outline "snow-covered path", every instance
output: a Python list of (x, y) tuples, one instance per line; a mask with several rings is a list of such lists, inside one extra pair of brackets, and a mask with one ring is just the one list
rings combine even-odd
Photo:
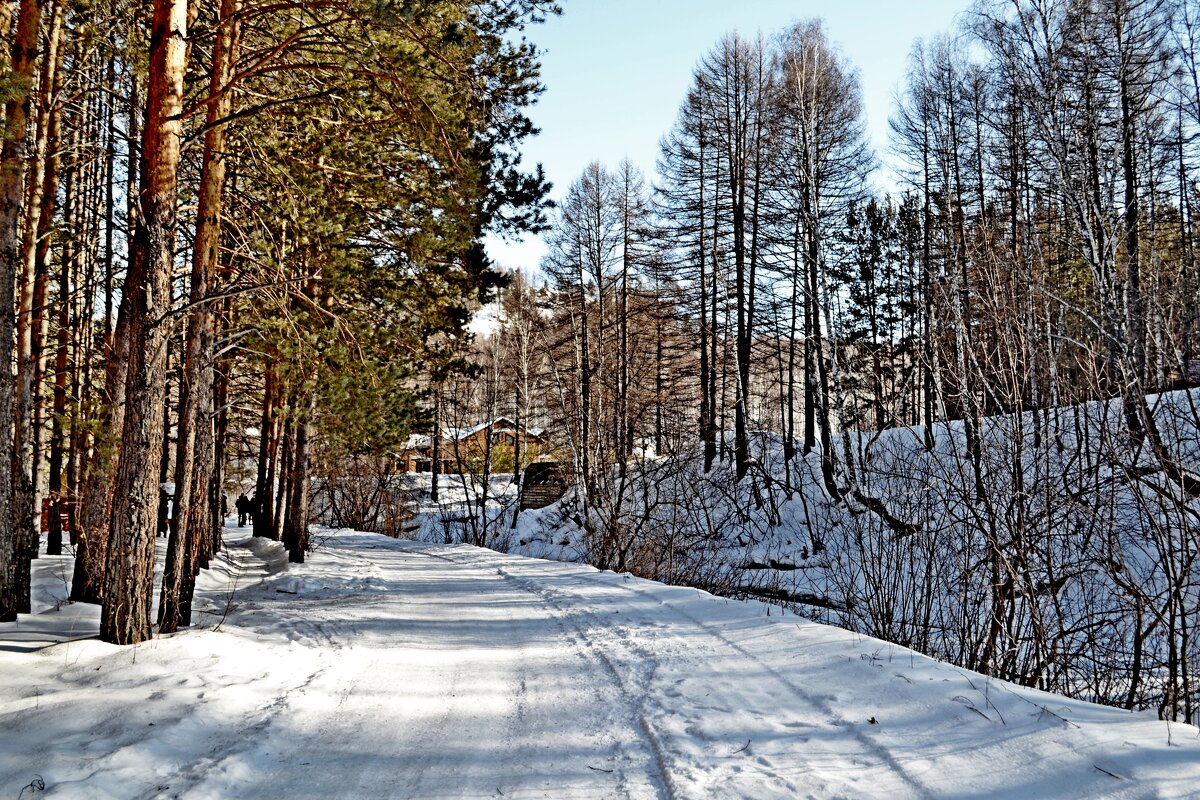
[(814, 624), (757, 603), (736, 602), (579, 566), (518, 558), (469, 547), (437, 547), (364, 534), (330, 534), (305, 565), (288, 567), (275, 543), (242, 539), (202, 578), (199, 628), (129, 649), (76, 640), (31, 653), (14, 646), (20, 626), (0, 625), (0, 797), (15, 796), (40, 775), (47, 797), (319, 798), (448, 797), (641, 798), (1200, 797), (1200, 741), (1197, 730), (988, 680), (869, 638)]
[(480, 550), (465, 566), (421, 549), (382, 547), (392, 542), (369, 536), (364, 547), (377, 547), (369, 559), (352, 550), (330, 550), (328, 558), (339, 565), (316, 579), (289, 579), (255, 592), (240, 608), (247, 629), (265, 638), (291, 638), (311, 646), (312, 679), (283, 702), (285, 706), (252, 749), (228, 759), (189, 792), (189, 796), (377, 797), (428, 797), (545, 797), (656, 796), (661, 785), (640, 734), (620, 708), (621, 695), (611, 683), (594, 683), (596, 671), (588, 653), (564, 643), (558, 620), (533, 595), (499, 576)]

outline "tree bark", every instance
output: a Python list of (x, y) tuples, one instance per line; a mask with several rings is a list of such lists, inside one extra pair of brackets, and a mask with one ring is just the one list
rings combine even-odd
[[(200, 562), (202, 566), (207, 565), (210, 557), (215, 555), (222, 545), (225, 511), (224, 505), (225, 501), (225, 458), (229, 419), (228, 407), (230, 355), (223, 354), (216, 358), (214, 366), (214, 432), (212, 475), (210, 477), (210, 493), (212, 497), (212, 515), (209, 540), (201, 551)], [(219, 335), (229, 328), (230, 298), (222, 299), (220, 314), (216, 322), (214, 336), (219, 342)]]
[(0, 425), (0, 621), (14, 621), (20, 609), (29, 610), (28, 587), (22, 592), (19, 587), (28, 585), (29, 557), (28, 542), (21, 539), (21, 526), (15, 523), (11, 501), (14, 474), (12, 457), (13, 433), (8, 423), (13, 413), (14, 379), (9, 365), (13, 362), (15, 326), (14, 288), (21, 257), (20, 223), (23, 210), (27, 135), (31, 96), (30, 90), (37, 56), (41, 6), (38, 0), (20, 0), (17, 17), (17, 29), (12, 41), (10, 69), (15, 84), (21, 88), (5, 105), (3, 146), (0, 150), (0, 366), (0, 419), (6, 422)]
[[(114, 487), (117, 479), (118, 451), (124, 428), (126, 409), (125, 401), (129, 340), (128, 332), (132, 311), (130, 294), (123, 292), (116, 313), (116, 323), (106, 341), (104, 394), (91, 458), (87, 459), (80, 483), (77, 546), (70, 599), (76, 602), (103, 603), (110, 538), (110, 525)], [(137, 76), (131, 80), (125, 144), (127, 149), (126, 203), (128, 216), (127, 249), (131, 256), (135, 253), (134, 237), (141, 216), (136, 183), (137, 170), (133, 166), (138, 159), (142, 96)]]
[[(35, 318), (35, 302), (38, 280), (36, 255), (40, 236), (47, 230), (40, 224), (48, 171), (49, 143), (52, 126), (50, 118), (58, 113), (53, 95), (61, 82), (57, 77), (62, 61), (60, 43), (63, 24), (63, 7), (56, 2), (52, 15), (44, 67), (39, 78), (35, 144), (28, 182), (28, 198), (24, 208), (25, 226), (20, 274), (18, 284), (20, 290), (17, 323), (18, 356), (14, 418), (13, 477), (13, 515), (19, 537), (25, 540), (36, 558), (39, 537), (35, 506), (36, 499), (37, 451), (34, 445), (34, 388), (37, 363), (34, 356), (41, 350)], [(48, 537), (48, 553), (61, 554), (61, 525), (58, 535)]]
[(431, 435), (431, 493), (430, 498), (433, 503), (439, 503), (439, 489), (441, 470), (441, 445), (442, 387), (440, 382), (435, 382), (434, 387), (434, 394), (433, 423)]
[(254, 537), (275, 538), (275, 460), (277, 456), (278, 429), (275, 369), (269, 361), (264, 368), (264, 390), (262, 411), (260, 423), (260, 438), (256, 488), (255, 493), (259, 506), (255, 511), (253, 522), (253, 533)]
[(277, 455), (271, 459), (271, 467), (278, 478), (272, 477), (270, 481), (272, 486), (277, 486), (270, 539), (278, 541), (283, 540), (288, 501), (290, 496), (291, 465), (293, 453), (294, 409), (288, 408), (283, 400), (279, 403), (286, 414), (282, 423), (279, 442), (276, 446)]
[(155, 536), (158, 501), (157, 449), (164, 425), (165, 368), (170, 304), (170, 280), (173, 261), (188, 7), (184, 0), (155, 0), (151, 39), (147, 113), (142, 159), (142, 220), (135, 236), (135, 248), (124, 291), (131, 298), (128, 337), (129, 344), (125, 426), (123, 430), (111, 527), (100, 634), (101, 640), (116, 644), (133, 644), (149, 639)]
[(214, 315), (208, 296), (219, 266), (222, 202), (226, 179), (226, 127), (223, 121), (232, 110), (232, 92), (227, 90), (236, 58), (236, 17), (240, 4), (239, 0), (222, 0), (218, 30), (213, 52), (209, 89), (211, 98), (207, 112), (189, 297), (190, 306), (180, 384), (175, 473), (175, 506), (161, 593), (159, 617), (160, 633), (172, 632), (190, 621), (191, 594), (199, 556), (197, 541), (206, 538), (213, 441), (212, 428), (214, 341)]
[(308, 519), (309, 505), (308, 446), (311, 435), (311, 425), (309, 421), (316, 402), (310, 398), (294, 424), (293, 446), (287, 483), (288, 487), (287, 508), (283, 534), (283, 540), (289, 554), (289, 563), (303, 563), (308, 546)]

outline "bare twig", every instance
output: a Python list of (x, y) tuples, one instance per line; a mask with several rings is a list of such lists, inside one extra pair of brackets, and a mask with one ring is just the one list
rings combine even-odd
[(30, 795), (40, 792), (45, 791), (45, 783), (41, 775), (35, 775), (32, 781), (21, 789), (19, 794), (17, 800), (22, 800), (26, 790), (30, 790)]

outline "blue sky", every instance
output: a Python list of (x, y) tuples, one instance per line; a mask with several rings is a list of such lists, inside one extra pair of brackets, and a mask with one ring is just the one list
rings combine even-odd
[[(860, 71), (870, 133), (880, 153), (887, 147), (887, 119), (895, 92), (901, 86), (908, 54), (914, 41), (948, 31), (971, 0), (841, 0), (574, 0), (563, 0), (564, 15), (529, 29), (526, 35), (543, 49), (543, 81), (547, 89), (529, 115), (543, 132), (524, 147), (525, 163), (543, 162), (557, 199), (592, 159), (613, 166), (627, 156), (652, 180), (659, 139), (670, 129), (689, 83), (694, 65), (726, 32), (737, 30), (746, 36), (772, 35), (797, 19), (823, 18), (829, 37)], [(489, 242), (489, 252), (500, 268), (533, 270), (545, 249), (535, 236), (524, 243)]]

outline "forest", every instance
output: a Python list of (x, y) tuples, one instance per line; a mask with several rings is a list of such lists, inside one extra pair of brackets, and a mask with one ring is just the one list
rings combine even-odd
[[(435, 390), (447, 418), (507, 416), (558, 431), (576, 481), (560, 515), (537, 524), (576, 531), (578, 558), (598, 566), (738, 596), (754, 596), (1014, 682), (1181, 720), (1196, 720), (1200, 564), (1200, 395), (1200, 285), (1193, 223), (1200, 115), (1196, 3), (1164, 0), (983, 1), (966, 11), (957, 30), (916, 43), (890, 120), (891, 152), (875, 153), (868, 140), (858, 74), (816, 21), (753, 37), (730, 33), (699, 58), (650, 180), (629, 163), (584, 168), (552, 215), (541, 276), (505, 288), (498, 330), (474, 345), (482, 377)], [(897, 164), (897, 184), (881, 190), (877, 167), (885, 156)], [(498, 524), (478, 544), (513, 545), (505, 524)]]
[[(102, 605), (101, 639), (127, 645), (189, 625), (195, 578), (220, 547), (226, 495), (254, 492), (254, 535), (283, 541), (293, 561), (304, 561), (311, 523), (342, 492), (332, 524), (403, 535), (452, 476), (468, 496), (446, 538), (517, 552), (534, 536), (572, 542), (570, 559), (733, 596), (755, 596), (1004, 680), (1184, 721), (1197, 721), (1200, 602), (1200, 278), (1191, 210), (1200, 197), (1200, 6), (1193, 0), (977, 0), (952, 32), (915, 43), (890, 120), (890, 152), (875, 152), (868, 138), (858, 74), (818, 20), (704, 44), (652, 177), (628, 163), (588, 165), (553, 206), (541, 167), (522, 164), (519, 145), (536, 132), (526, 113), (543, 87), (527, 28), (562, 10), (550, 0), (72, 0), (13, 0), (0, 20), (6, 54), (0, 208), (0, 406), (0, 516), (0, 622), (29, 612), (29, 571), (45, 517), (46, 553), (76, 552), (71, 600)], [(483, 236), (543, 232), (549, 253), (537, 269), (503, 275), (487, 260)], [(547, 509), (522, 511), (523, 467), (552, 451), (570, 477), (566, 496)], [(505, 417), (519, 434), (476, 453), (438, 453), (446, 433)], [(404, 489), (395, 456), (423, 436), (433, 445), (429, 498)], [(162, 584), (152, 578), (166, 485), (173, 492)], [(496, 298), (496, 328), (472, 337), (471, 313)], [(543, 431), (553, 448), (533, 455), (520, 429)], [(878, 180), (884, 158), (899, 168), (893, 186)]]
[[(483, 232), (526, 230), (542, 224), (547, 186), (538, 169), (524, 170), (516, 146), (534, 130), (523, 110), (540, 90), (535, 49), (520, 31), (559, 9), (539, 0), (368, 2), (26, 1), (5, 5), (4, 147), (0, 186), (0, 359), (13, 365), (0, 376), (0, 434), (0, 505), (0, 621), (29, 611), (30, 560), (37, 556), (42, 505), (47, 511), (47, 553), (62, 552), (65, 526), (76, 555), (71, 600), (102, 604), (101, 639), (127, 645), (189, 625), (195, 576), (220, 545), (226, 489), (264, 483), (257, 523), (301, 562), (308, 546), (310, 460), (316, 447), (387, 447), (387, 436), (419, 420), (417, 372), (454, 370), (470, 311), (500, 280), (481, 250)], [(156, 619), (151, 619), (155, 546), (167, 484), (172, 488), (167, 555)], [(255, 460), (263, 477), (246, 473)]]

